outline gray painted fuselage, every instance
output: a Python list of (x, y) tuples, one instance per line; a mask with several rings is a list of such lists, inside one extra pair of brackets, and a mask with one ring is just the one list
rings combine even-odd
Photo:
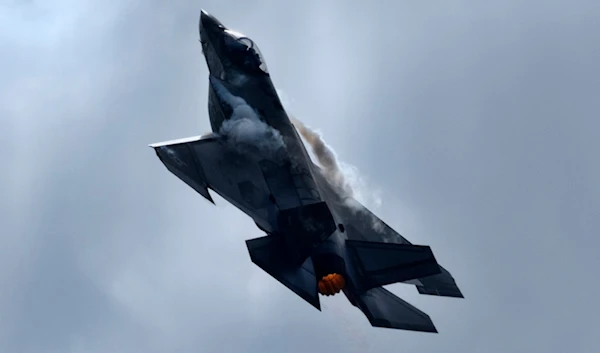
[[(295, 185), (288, 185), (287, 180), (279, 179), (278, 185), (285, 185), (286, 190), (295, 189), (299, 191), (307, 188), (311, 197), (306, 194), (299, 194), (297, 204), (279, 205), (278, 188), (271, 188), (275, 205), (281, 209), (324, 201), (329, 206), (336, 224), (342, 224), (341, 220), (330, 203), (338, 195), (328, 191), (330, 198), (323, 198), (325, 183), (318, 184), (315, 174), (321, 172), (314, 168), (306, 148), (283, 106), (267, 70), (246, 70), (227, 59), (225, 44), (222, 37), (228, 35), (222, 31), (223, 25), (206, 12), (202, 12), (200, 23), (200, 34), (206, 61), (210, 72), (208, 107), (212, 131), (219, 133), (225, 121), (231, 118), (232, 113), (231, 108), (219, 92), (225, 88), (231, 95), (241, 98), (254, 109), (263, 122), (281, 134), (287, 152), (279, 162), (277, 168), (290, 169), (292, 175), (302, 175), (302, 182)], [(344, 243), (347, 237), (338, 229), (315, 250), (315, 254), (312, 258), (314, 266), (325, 274), (342, 271), (340, 266), (331, 265), (329, 261), (324, 261), (334, 256), (341, 259), (345, 259)], [(267, 227), (260, 225), (260, 227), (272, 230), (278, 229), (276, 218), (271, 218)], [(266, 68), (264, 61), (262, 68)]]
[(327, 274), (337, 273), (345, 278), (344, 292), (348, 299), (365, 314), (373, 326), (429, 332), (437, 332), (429, 316), (381, 287), (392, 283), (403, 282), (415, 285), (421, 294), (451, 297), (463, 297), (450, 273), (438, 264), (429, 247), (413, 245), (355, 200), (337, 188), (320, 168), (313, 163), (304, 144), (282, 105), (271, 79), (265, 61), (255, 43), (247, 37), (229, 30), (214, 17), (203, 11), (200, 17), (199, 32), (204, 56), (210, 72), (208, 108), (213, 134), (151, 145), (166, 168), (212, 203), (209, 188), (251, 217), (266, 236), (246, 241), (252, 261), (314, 307), (321, 309), (317, 282)]

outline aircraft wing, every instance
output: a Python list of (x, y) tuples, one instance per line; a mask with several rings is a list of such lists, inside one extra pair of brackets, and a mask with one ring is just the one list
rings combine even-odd
[(270, 191), (266, 184), (261, 170), (257, 164), (237, 153), (226, 145), (218, 134), (210, 134), (206, 136), (200, 136), (164, 142), (150, 145), (166, 167), (170, 171), (208, 200), (214, 203), (207, 189), (211, 189), (226, 200), (254, 219), (256, 223), (267, 231), (269, 227), (267, 220), (271, 213), (272, 204), (269, 200)]
[[(355, 199), (351, 197), (342, 198), (334, 186), (330, 183), (320, 167), (314, 165), (315, 175), (317, 183), (321, 188), (328, 200), (332, 205), (332, 212), (342, 219), (347, 232), (348, 239), (352, 241), (358, 241), (381, 242), (412, 245), (412, 243), (402, 236)], [(414, 284), (421, 295), (422, 294), (450, 297), (464, 298), (454, 279), (450, 273), (440, 265), (440, 273), (438, 274), (404, 282), (402, 283)]]
[[(301, 174), (292, 174), (288, 167), (281, 167), (268, 158), (256, 158), (237, 150), (221, 136), (217, 134), (163, 142), (151, 145), (162, 162), (170, 171), (208, 200), (213, 201), (208, 189), (212, 190), (252, 218), (260, 229), (269, 234), (281, 234), (283, 247), (286, 251), (286, 261), (297, 267), (303, 264), (315, 248), (334, 232), (336, 225), (326, 203), (322, 201), (316, 202), (315, 197), (306, 187), (306, 178)], [(296, 273), (274, 273), (275, 278), (293, 276), (284, 280), (285, 284), (299, 279), (291, 279)], [(262, 242), (252, 243), (252, 249), (262, 248)], [(256, 260), (265, 266), (265, 261)]]

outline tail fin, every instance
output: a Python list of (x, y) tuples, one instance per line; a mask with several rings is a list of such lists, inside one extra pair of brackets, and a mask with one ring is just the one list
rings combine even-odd
[(406, 244), (385, 243), (354, 240), (346, 240), (346, 243), (354, 259), (354, 264), (362, 279), (366, 289), (368, 289), (390, 284), (438, 274), (440, 273), (440, 268), (429, 246), (421, 246)]
[(311, 257), (307, 258), (301, 266), (296, 266), (290, 263), (286, 257), (286, 252), (280, 238), (273, 236), (267, 236), (248, 240), (246, 242), (252, 262), (258, 266), (281, 283), (319, 310), (320, 310), (320, 303), (318, 295), (318, 288)]
[(425, 313), (381, 287), (377, 287), (369, 290), (360, 295), (355, 298), (356, 305), (360, 308), (367, 317), (372, 326), (377, 327), (407, 330), (436, 333), (438, 332), (430, 317)]

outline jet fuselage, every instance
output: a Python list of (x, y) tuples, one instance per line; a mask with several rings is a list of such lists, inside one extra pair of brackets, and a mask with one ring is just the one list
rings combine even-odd
[(313, 164), (304, 143), (283, 107), (259, 49), (251, 39), (227, 28), (212, 16), (202, 10), (199, 23), (200, 41), (209, 71), (209, 92), (208, 107), (212, 134), (164, 142), (151, 145), (166, 168), (208, 200), (213, 202), (209, 189), (215, 192), (250, 217), (267, 236), (246, 240), (251, 261), (320, 311), (319, 294), (331, 295), (343, 290), (349, 301), (363, 312), (373, 326), (429, 332), (437, 332), (429, 316), (386, 290), (381, 286), (401, 282), (414, 284), (421, 294), (454, 297), (463, 297), (450, 273), (440, 266), (428, 246), (413, 245), (335, 184), (323, 169)]
[[(246, 36), (228, 29), (212, 16), (202, 11), (200, 22), (200, 34), (204, 54), (210, 74), (208, 107), (212, 131), (216, 133), (220, 132), (225, 122), (233, 117), (233, 111), (227, 95), (242, 98), (254, 110), (263, 122), (281, 134), (286, 148), (286, 153), (281, 160), (282, 165), (289, 165), (292, 169), (305, 171), (305, 181), (310, 184), (315, 196), (310, 202), (326, 201), (321, 195), (321, 187), (316, 184), (311, 160), (307, 151), (283, 106), (266, 67), (264, 60), (256, 44)], [(337, 221), (338, 230), (324, 241), (316, 250), (312, 258), (315, 269), (321, 277), (333, 273), (346, 274), (344, 243), (345, 237), (342, 231), (343, 225)], [(228, 49), (240, 41), (249, 48), (239, 55), (256, 56), (255, 66), (241, 64), (229, 58), (239, 53)], [(271, 224), (272, 229), (277, 229), (275, 225)]]

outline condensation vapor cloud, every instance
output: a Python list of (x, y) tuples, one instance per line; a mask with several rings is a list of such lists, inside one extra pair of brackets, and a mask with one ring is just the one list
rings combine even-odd
[(368, 188), (363, 179), (361, 178), (357, 168), (339, 161), (333, 148), (328, 145), (320, 134), (303, 123), (296, 118), (290, 115), (290, 119), (300, 134), (310, 146), (313, 153), (317, 159), (318, 164), (322, 167), (326, 177), (341, 191), (346, 198), (346, 201), (351, 207), (356, 205), (352, 202), (354, 198), (378, 208), (381, 204), (381, 199), (378, 192), (372, 188)]
[(230, 118), (224, 121), (219, 131), (221, 135), (226, 136), (231, 146), (240, 152), (246, 154), (251, 154), (254, 148), (256, 157), (266, 156), (277, 158), (285, 148), (285, 144), (281, 135), (278, 131), (269, 126), (261, 120), (258, 114), (243, 98), (234, 95), (218, 80), (210, 76), (210, 82), (217, 95), (232, 108), (232, 114)]
[(298, 131), (311, 147), (313, 153), (316, 157), (319, 164), (323, 169), (329, 180), (344, 193), (344, 196), (350, 197), (354, 197), (354, 190), (346, 178), (341, 168), (334, 150), (329, 146), (326, 143), (320, 134), (308, 127), (300, 121), (293, 117), (290, 119)]

